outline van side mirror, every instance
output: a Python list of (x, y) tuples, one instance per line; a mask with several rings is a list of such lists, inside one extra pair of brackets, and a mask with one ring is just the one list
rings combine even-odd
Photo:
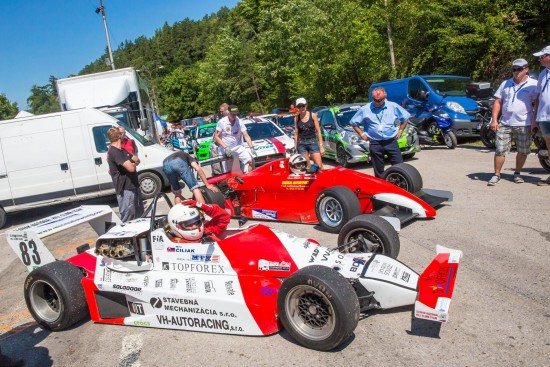
[(141, 130), (146, 131), (148, 129), (149, 125), (147, 118), (140, 118), (139, 120), (140, 128)]

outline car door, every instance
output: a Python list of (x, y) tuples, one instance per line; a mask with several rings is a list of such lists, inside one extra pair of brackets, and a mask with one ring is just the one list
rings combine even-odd
[(336, 134), (338, 134), (336, 127), (336, 123), (334, 115), (332, 111), (327, 109), (322, 112), (320, 119), (321, 128), (322, 132), (325, 149), (325, 155), (334, 157), (336, 155), (337, 147), (337, 139)]
[(13, 199), (9, 183), (8, 174), (5, 163), (2, 148), (1, 150), (2, 145), (2, 141), (0, 139), (0, 206), (4, 208), (14, 205)]
[(428, 92), (428, 89), (421, 79), (417, 78), (413, 78), (409, 80), (407, 88), (407, 98), (405, 102), (405, 106), (403, 106), (411, 115), (415, 117), (419, 117), (424, 112), (423, 103), (426, 102), (421, 100), (421, 95)]

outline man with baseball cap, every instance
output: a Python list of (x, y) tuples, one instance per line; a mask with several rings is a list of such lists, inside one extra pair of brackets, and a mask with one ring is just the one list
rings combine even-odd
[[(536, 89), (537, 96), (535, 100), (534, 108), (535, 112), (532, 121), (531, 129), (534, 130), (539, 127), (545, 140), (548, 149), (550, 146), (550, 46), (546, 46), (540, 51), (533, 54), (535, 56), (539, 58), (539, 61), (544, 68), (539, 75), (538, 82)], [(540, 186), (550, 186), (550, 176), (546, 180), (542, 180), (537, 184)], [(548, 150), (545, 151), (546, 155), (548, 156)]]
[[(531, 137), (531, 124), (533, 112), (533, 105), (536, 95), (536, 88), (537, 82), (528, 76), (528, 62), (521, 58), (512, 61), (512, 78), (503, 81), (494, 96), (495, 100), (492, 112), (492, 120), (490, 128), (496, 132), (496, 147), (494, 159), (494, 176), (488, 181), (488, 186), (494, 186), (500, 182), (500, 173), (505, 161), (505, 155), (510, 152), (512, 139), (516, 141), (517, 152), (513, 183), (523, 183), (524, 181), (520, 174), (522, 168), (530, 151)], [(498, 117), (502, 109), (502, 114), (499, 122)]]
[[(227, 109), (228, 115), (220, 119), (217, 124), (214, 139), (220, 148), (220, 154), (230, 158), (234, 155), (238, 157), (241, 164), (241, 169), (248, 165), (249, 171), (254, 170), (255, 164), (253, 157), (257, 156), (257, 154), (252, 143), (251, 139), (246, 130), (244, 123), (238, 118), (239, 112), (237, 105), (230, 105)], [(243, 137), (246, 142), (250, 150), (248, 150), (243, 146), (242, 141)]]

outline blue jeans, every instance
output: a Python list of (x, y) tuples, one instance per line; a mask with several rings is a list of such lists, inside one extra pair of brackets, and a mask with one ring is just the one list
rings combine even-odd
[(199, 187), (198, 183), (193, 174), (192, 169), (184, 160), (179, 158), (167, 160), (163, 166), (163, 170), (166, 175), (171, 186), (173, 192), (179, 192), (182, 188), (179, 183), (180, 177), (185, 184), (189, 188), (190, 192)]
[(139, 189), (135, 189), (133, 190), (125, 190), (121, 193), (117, 193), (116, 195), (122, 222), (126, 222), (134, 219), (139, 218), (143, 215), (144, 211), (144, 206)]
[(381, 177), (384, 170), (384, 153), (388, 156), (392, 165), (404, 162), (396, 139), (389, 139), (387, 140), (371, 140), (369, 148), (370, 150), (371, 160), (375, 175), (375, 177)]
[(319, 144), (317, 139), (316, 138), (314, 139), (298, 140), (297, 145), (297, 151), (298, 153), (303, 155), (307, 153), (311, 153), (312, 154), (316, 153), (320, 153), (320, 149)]

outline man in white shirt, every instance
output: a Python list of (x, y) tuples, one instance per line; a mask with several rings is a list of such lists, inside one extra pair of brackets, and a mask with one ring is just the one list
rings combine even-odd
[[(539, 58), (540, 64), (546, 68), (539, 74), (538, 82), (536, 90), (537, 96), (535, 103), (535, 108), (536, 114), (533, 118), (531, 127), (532, 131), (539, 127), (546, 142), (547, 149), (545, 153), (548, 155), (548, 148), (550, 148), (550, 46), (547, 46), (533, 55)], [(546, 186), (550, 185), (550, 176), (546, 180), (542, 180), (537, 184), (540, 186)]]
[[(513, 77), (502, 82), (495, 94), (495, 101), (493, 106), (491, 128), (496, 134), (494, 164), (494, 176), (488, 181), (488, 186), (494, 186), (500, 182), (500, 173), (505, 161), (505, 155), (510, 152), (512, 139), (516, 141), (517, 154), (513, 182), (522, 184), (524, 181), (520, 174), (522, 168), (530, 151), (531, 137), (531, 124), (533, 112), (533, 104), (535, 100), (537, 82), (528, 76), (528, 62), (524, 59), (515, 59), (512, 64), (512, 73)], [(498, 117), (502, 109), (500, 121)]]
[[(220, 148), (220, 154), (230, 158), (234, 155), (238, 157), (241, 164), (241, 168), (244, 172), (244, 167), (248, 165), (248, 171), (254, 170), (255, 164), (253, 157), (257, 155), (245, 126), (238, 117), (239, 113), (238, 107), (234, 105), (230, 105), (227, 110), (229, 114), (218, 121), (214, 135), (214, 139)], [(243, 137), (246, 142), (250, 150), (248, 150), (243, 146), (242, 141)]]

